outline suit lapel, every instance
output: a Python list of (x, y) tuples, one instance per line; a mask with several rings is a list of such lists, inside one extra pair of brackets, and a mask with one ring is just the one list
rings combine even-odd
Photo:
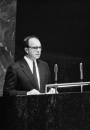
[(36, 90), (37, 88), (38, 90), (38, 87), (35, 80), (33, 75), (27, 63), (24, 58), (21, 60), (20, 66), (21, 64), (22, 70), (28, 78), (32, 83), (32, 84)]

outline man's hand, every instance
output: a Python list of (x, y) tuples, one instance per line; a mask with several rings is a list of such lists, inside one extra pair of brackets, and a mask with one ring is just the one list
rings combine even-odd
[(37, 95), (41, 93), (37, 90), (35, 89), (32, 90), (28, 92), (27, 91), (27, 95)]
[(47, 94), (54, 94), (59, 92), (57, 91), (53, 88), (51, 88)]

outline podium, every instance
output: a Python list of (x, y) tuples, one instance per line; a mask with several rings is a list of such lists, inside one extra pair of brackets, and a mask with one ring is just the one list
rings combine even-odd
[(85, 86), (90, 85), (90, 82), (76, 82), (74, 83), (66, 83), (56, 84), (58, 83), (54, 84), (47, 84), (45, 87), (45, 92), (47, 95), (48, 89), (49, 88), (55, 88), (55, 89), (57, 93), (57, 88), (64, 88), (71, 87), (80, 86), (81, 88), (81, 92), (83, 92), (83, 86)]
[(37, 95), (29, 96), (25, 96), (7, 97), (0, 97), (0, 130), (90, 130), (90, 92), (81, 92), (79, 93), (72, 93), (54, 94)]

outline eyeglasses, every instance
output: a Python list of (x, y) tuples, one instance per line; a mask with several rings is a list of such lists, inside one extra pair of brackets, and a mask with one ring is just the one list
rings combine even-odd
[(40, 49), (41, 51), (42, 47), (43, 46), (38, 46), (32, 47), (29, 46), (27, 47), (35, 50)]

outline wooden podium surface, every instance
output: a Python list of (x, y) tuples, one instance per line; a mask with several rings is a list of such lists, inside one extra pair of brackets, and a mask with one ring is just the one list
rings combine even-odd
[(81, 92), (77, 93), (73, 93), (55, 94), (48, 94), (40, 95), (26, 96), (8, 97), (0, 97), (0, 130), (89, 130), (90, 128), (90, 92)]

